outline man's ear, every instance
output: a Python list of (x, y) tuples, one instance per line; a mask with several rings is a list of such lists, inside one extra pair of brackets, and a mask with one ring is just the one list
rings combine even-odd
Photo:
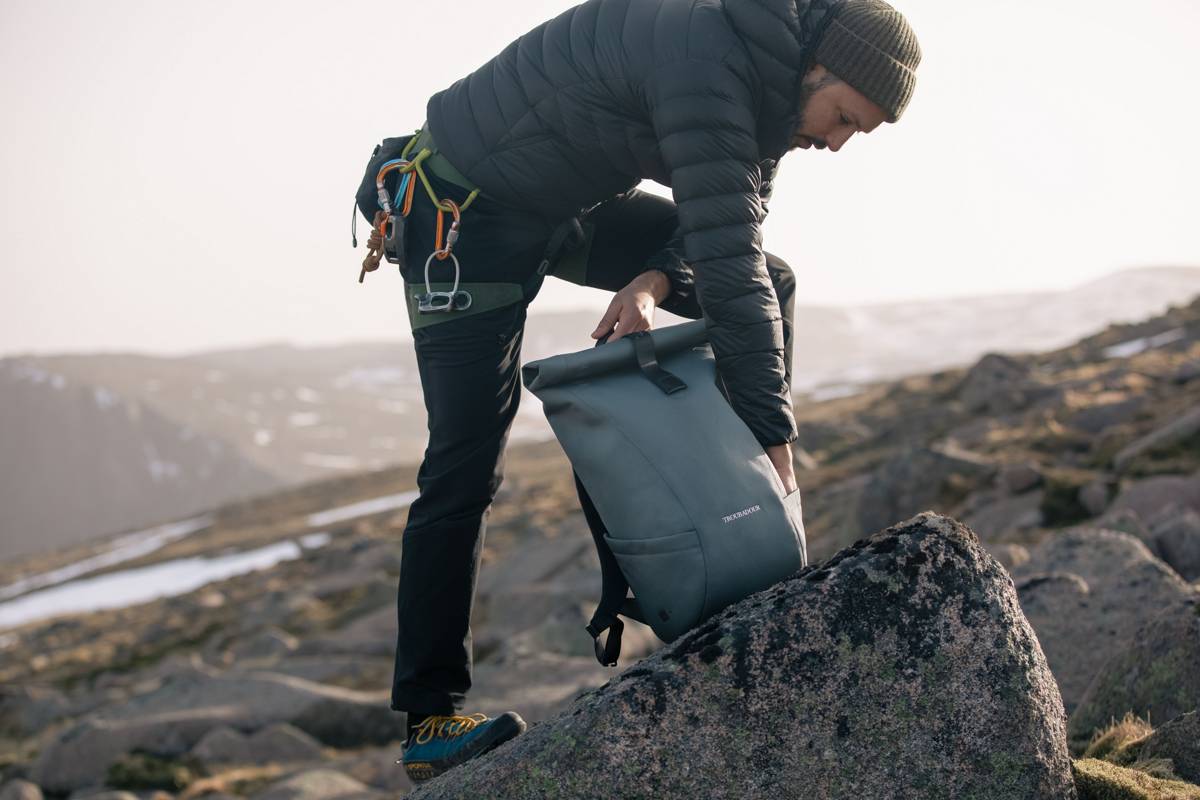
[(823, 65), (818, 63), (814, 63), (803, 76), (803, 83), (808, 84), (815, 83), (821, 80), (828, 73), (828, 69)]

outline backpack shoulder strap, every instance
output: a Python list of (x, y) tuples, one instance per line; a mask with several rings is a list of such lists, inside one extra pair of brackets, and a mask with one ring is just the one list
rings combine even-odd
[[(624, 625), (617, 615), (622, 615), (644, 623), (644, 618), (635, 598), (627, 597), (629, 586), (612, 552), (604, 538), (607, 531), (592, 501), (576, 473), (574, 478), (582, 509), (595, 543), (601, 564), (602, 586), (601, 600), (585, 630), (593, 637), (595, 655), (602, 666), (615, 666), (621, 651), (621, 641)], [(602, 645), (600, 636), (607, 630), (608, 634)]]

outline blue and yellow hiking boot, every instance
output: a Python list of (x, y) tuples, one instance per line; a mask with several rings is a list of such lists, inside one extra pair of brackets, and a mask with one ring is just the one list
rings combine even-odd
[(484, 713), (467, 716), (429, 716), (414, 728), (404, 748), (402, 763), (409, 778), (415, 783), (430, 779), (472, 758), (485, 753), (525, 731), (527, 725), (520, 716), (511, 711), (489, 719)]

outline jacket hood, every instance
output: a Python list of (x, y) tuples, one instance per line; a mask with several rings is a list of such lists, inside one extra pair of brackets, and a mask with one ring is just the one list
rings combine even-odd
[(761, 81), (762, 100), (758, 116), (758, 137), (762, 156), (777, 162), (786, 151), (800, 114), (796, 104), (802, 78), (813, 63), (817, 43), (844, 0), (723, 0), (723, 8), (734, 30), (745, 45), (749, 57)]

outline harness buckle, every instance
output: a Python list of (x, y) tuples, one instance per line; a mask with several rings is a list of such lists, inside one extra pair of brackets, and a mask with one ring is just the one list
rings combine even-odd
[(418, 313), (433, 313), (453, 311), (462, 311), (468, 309), (472, 303), (472, 297), (468, 290), (459, 290), (453, 291), (433, 291), (413, 296), (418, 302)]
[(460, 273), (460, 266), (456, 255), (452, 252), (448, 252), (448, 258), (453, 262), (454, 270), (454, 279), (452, 288), (448, 291), (433, 291), (430, 282), (430, 266), (433, 260), (441, 251), (433, 251), (429, 256), (425, 264), (424, 276), (426, 293), (422, 295), (414, 295), (418, 302), (418, 313), (434, 313), (467, 310), (473, 301), (469, 291), (459, 289)]

